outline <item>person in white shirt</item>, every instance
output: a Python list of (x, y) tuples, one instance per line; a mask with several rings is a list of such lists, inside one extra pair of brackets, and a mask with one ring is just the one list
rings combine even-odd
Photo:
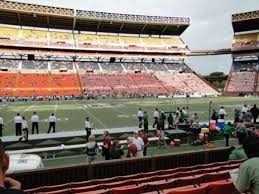
[(89, 117), (87, 117), (85, 121), (85, 125), (86, 135), (86, 141), (88, 142), (89, 137), (91, 134), (92, 125), (90, 121), (89, 122)]
[(220, 119), (225, 119), (226, 115), (227, 115), (225, 110), (223, 106), (221, 106), (220, 110), (219, 108), (219, 113)]
[(153, 114), (154, 121), (153, 126), (154, 129), (156, 125), (157, 127), (158, 122), (159, 114), (158, 108), (156, 108)]
[(0, 117), (0, 137), (2, 137), (2, 131), (4, 127), (4, 122), (2, 117)]
[(36, 112), (33, 112), (33, 114), (31, 118), (32, 126), (32, 134), (34, 134), (34, 131), (36, 127), (36, 133), (39, 134), (38, 124), (39, 122), (39, 117)]
[(144, 116), (141, 108), (140, 107), (137, 114), (139, 121), (139, 128), (142, 128), (143, 120), (143, 118)]
[(248, 109), (246, 103), (241, 109), (241, 113), (245, 114), (246, 113)]
[(53, 112), (50, 117), (49, 115), (49, 128), (47, 133), (50, 133), (51, 129), (52, 127), (53, 129), (53, 133), (55, 133), (56, 123), (56, 117)]
[(25, 118), (26, 117), (22, 117), (22, 137), (19, 138), (19, 141), (22, 141), (24, 139), (26, 141), (28, 141), (28, 124)]
[(136, 157), (143, 157), (144, 143), (143, 139), (139, 136), (139, 131), (134, 131), (133, 142), (133, 144), (135, 144), (137, 148), (137, 152)]
[(18, 114), (14, 117), (15, 126), (16, 134), (16, 136), (21, 136), (22, 134), (22, 116), (21, 118), (20, 113), (16, 113)]

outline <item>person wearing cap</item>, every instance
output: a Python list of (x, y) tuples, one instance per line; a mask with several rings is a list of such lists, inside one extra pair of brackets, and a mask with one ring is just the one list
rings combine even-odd
[(127, 157), (130, 158), (138, 156), (137, 155), (137, 150), (138, 152), (137, 147), (133, 142), (133, 137), (129, 137), (127, 138), (128, 150)]
[(163, 130), (165, 129), (165, 125), (166, 117), (163, 111), (162, 110), (159, 118), (159, 119), (157, 128), (161, 128), (159, 129)]
[(0, 117), (0, 137), (2, 137), (2, 131), (4, 127), (4, 122), (2, 117)]
[(148, 138), (145, 132), (143, 131), (140, 132), (140, 137), (141, 137), (144, 143), (143, 155), (146, 156), (147, 154), (147, 148), (149, 145)]
[(141, 108), (140, 107), (137, 113), (138, 118), (139, 122), (139, 128), (143, 128), (142, 127), (143, 122), (142, 124), (143, 118), (144, 116)]
[(85, 124), (86, 136), (86, 140), (87, 142), (90, 135), (91, 135), (91, 131), (92, 125), (90, 121), (89, 122), (89, 117), (86, 117)]
[(6, 176), (6, 173), (9, 167), (9, 157), (5, 152), (3, 144), (0, 138), (0, 193), (13, 194), (25, 194), (25, 192), (21, 190), (21, 183), (17, 181), (16, 180)]
[(56, 120), (57, 120), (55, 115), (54, 114), (53, 112), (49, 117), (49, 128), (47, 133), (50, 133), (51, 129), (53, 129), (53, 133), (55, 133), (56, 124)]
[(219, 114), (218, 112), (220, 119), (225, 119), (225, 118), (227, 115), (225, 110), (223, 106), (221, 106), (219, 110)]
[(137, 152), (136, 157), (143, 157), (144, 144), (143, 140), (139, 135), (139, 131), (134, 131), (133, 142), (133, 144), (135, 144), (137, 148)]

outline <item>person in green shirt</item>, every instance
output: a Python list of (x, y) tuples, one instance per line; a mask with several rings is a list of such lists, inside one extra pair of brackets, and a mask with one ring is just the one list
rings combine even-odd
[(235, 146), (231, 147), (231, 152), (229, 156), (229, 160), (239, 160), (247, 158), (247, 157), (244, 150), (242, 146), (238, 147), (233, 147)]
[(243, 143), (243, 147), (246, 154), (248, 158), (245, 162), (241, 164), (239, 169), (239, 173), (236, 184), (235, 185), (238, 191), (243, 193), (246, 192), (251, 192), (254, 194), (259, 194), (259, 138), (255, 136), (250, 136), (245, 139)]
[(231, 123), (229, 122), (224, 126), (223, 131), (226, 141), (226, 147), (230, 146), (229, 145), (229, 139), (232, 132), (232, 130), (233, 128)]
[(144, 118), (143, 116), (144, 124), (144, 131), (147, 135), (148, 133), (148, 115), (146, 111), (144, 111)]

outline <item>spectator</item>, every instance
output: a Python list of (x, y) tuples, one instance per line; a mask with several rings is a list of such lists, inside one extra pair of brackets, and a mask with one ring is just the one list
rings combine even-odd
[(148, 138), (145, 132), (141, 131), (143, 132), (140, 132), (140, 136), (142, 139), (144, 143), (143, 155), (146, 156), (147, 154), (147, 148), (149, 145)]
[(146, 111), (144, 111), (144, 118), (143, 116), (144, 124), (144, 129), (145, 133), (148, 133), (148, 115)]
[(111, 143), (111, 139), (110, 135), (108, 131), (104, 131), (103, 137), (103, 141), (102, 154), (105, 158), (105, 160), (110, 160), (110, 153)]
[(250, 111), (253, 117), (254, 121), (255, 124), (256, 122), (256, 121), (259, 115), (259, 110), (256, 105), (255, 103), (254, 105), (251, 109)]
[(134, 131), (133, 142), (137, 147), (137, 153), (136, 157), (143, 157), (144, 144), (143, 140), (139, 135), (139, 131)]
[(89, 122), (89, 117), (86, 117), (85, 125), (86, 135), (86, 139), (88, 142), (88, 139), (91, 134), (92, 125), (90, 121)]
[(162, 131), (163, 130), (165, 129), (165, 125), (166, 117), (163, 111), (161, 111), (161, 112), (158, 123), (158, 129), (159, 127)]
[(180, 110), (179, 121), (179, 123), (184, 123), (186, 119), (186, 116), (182, 110)]
[(220, 109), (219, 110), (219, 114), (218, 112), (219, 115), (220, 120), (221, 119), (225, 119), (225, 118), (227, 115), (225, 110), (223, 106), (222, 105)]
[(160, 149), (161, 145), (162, 145), (164, 149), (166, 144), (165, 137), (165, 133), (163, 129), (162, 131), (159, 127), (157, 131), (159, 132), (157, 132), (158, 134), (158, 146)]
[(137, 115), (138, 116), (139, 124), (139, 128), (142, 128), (142, 123), (143, 125), (142, 121), (143, 123), (143, 113), (141, 108), (139, 108)]
[(39, 117), (36, 112), (33, 112), (33, 114), (31, 118), (32, 126), (32, 134), (34, 134), (34, 130), (36, 127), (36, 133), (39, 134), (38, 124), (39, 122)]
[(248, 111), (244, 114), (243, 118), (243, 122), (248, 123), (252, 123), (253, 117), (250, 111), (251, 110), (246, 110)]
[(234, 123), (239, 123), (240, 121), (240, 111), (237, 109), (235, 109), (234, 119)]
[(218, 114), (215, 109), (213, 109), (212, 116), (211, 115), (211, 120), (213, 120), (217, 121), (218, 119)]
[(0, 174), (0, 193), (11, 194), (24, 194), (26, 193), (21, 190), (21, 183), (13, 179), (6, 176), (6, 171), (8, 170), (9, 166), (9, 157), (5, 152), (3, 144), (0, 138)]
[(23, 121), (22, 119), (22, 137), (19, 138), (19, 141), (22, 141), (24, 139), (27, 143), (28, 139), (28, 124), (25, 118), (26, 117), (22, 117)]
[(173, 119), (174, 121), (172, 114), (170, 113), (167, 119), (168, 123), (168, 128), (173, 128), (174, 123), (173, 125)]
[(197, 124), (198, 122), (198, 115), (199, 114), (196, 113), (192, 114), (192, 115), (189, 120), (190, 121), (190, 125)]
[(236, 126), (235, 133), (236, 131), (236, 135), (238, 139), (239, 144), (243, 144), (243, 140), (248, 136), (247, 128), (246, 127), (243, 123), (240, 123)]
[(239, 169), (239, 173), (236, 185), (237, 190), (240, 192), (251, 192), (254, 194), (258, 194), (259, 192), (259, 142), (259, 138), (252, 136), (254, 137), (249, 137), (244, 140), (243, 145), (244, 150), (248, 158), (244, 163), (242, 163)]
[(229, 156), (229, 160), (239, 160), (247, 158), (247, 157), (244, 150), (242, 145), (238, 147), (236, 147), (232, 146), (231, 149), (230, 155)]
[(153, 126), (154, 129), (156, 125), (157, 127), (159, 115), (158, 108), (156, 108), (153, 114), (154, 121)]
[(17, 114), (14, 118), (16, 132), (16, 136), (21, 136), (21, 135), (22, 131), (21, 133), (22, 127), (22, 116), (21, 118), (20, 113), (17, 113)]
[(55, 133), (56, 123), (56, 117), (53, 112), (49, 117), (49, 128), (47, 133), (51, 133), (50, 132), (53, 127), (53, 133)]
[(93, 162), (96, 160), (96, 156), (98, 151), (98, 146), (95, 140), (95, 136), (94, 135), (90, 135), (87, 143), (86, 144), (86, 156), (89, 164), (95, 163)]
[(114, 140), (112, 145), (111, 147), (110, 154), (110, 158), (113, 159), (120, 159), (121, 157), (121, 155), (122, 157), (124, 153), (122, 147), (119, 143), (119, 141), (115, 140)]
[(241, 109), (241, 113), (245, 114), (246, 113), (248, 109), (246, 103)]
[(137, 150), (138, 152), (137, 147), (133, 142), (133, 137), (129, 137), (127, 138), (128, 150), (127, 157), (132, 158), (132, 157), (136, 157), (137, 155)]
[(225, 146), (226, 145), (227, 148), (229, 145), (229, 139), (232, 132), (232, 126), (230, 122), (229, 122), (224, 126), (223, 131), (226, 142)]
[(0, 137), (2, 137), (2, 131), (4, 127), (4, 122), (2, 117), (0, 117)]

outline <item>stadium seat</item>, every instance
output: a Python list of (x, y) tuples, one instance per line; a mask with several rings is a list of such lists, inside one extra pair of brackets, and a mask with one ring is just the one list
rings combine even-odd
[(231, 177), (230, 176), (230, 175), (228, 171), (226, 172), (220, 172), (208, 173), (204, 174), (204, 182), (211, 182), (221, 180), (226, 180)]
[(209, 183), (209, 189), (210, 187), (208, 194), (227, 194), (238, 193), (238, 192), (235, 187), (233, 183), (234, 182), (228, 181), (216, 181), (218, 182), (213, 182)]
[(112, 193), (115, 194), (139, 194), (144, 192), (144, 188), (142, 184), (141, 186), (131, 186), (119, 187), (111, 189)]
[(171, 188), (174, 186), (175, 180), (176, 179), (174, 179), (167, 181), (165, 180), (155, 181), (144, 184), (146, 189), (146, 191), (158, 191), (166, 189)]
[[(162, 193), (167, 194), (207, 194), (207, 193), (209, 189), (209, 185), (207, 184), (205, 184), (199, 187), (191, 186), (189, 186), (182, 187), (166, 190)], [(216, 193), (219, 194), (221, 193)]]

